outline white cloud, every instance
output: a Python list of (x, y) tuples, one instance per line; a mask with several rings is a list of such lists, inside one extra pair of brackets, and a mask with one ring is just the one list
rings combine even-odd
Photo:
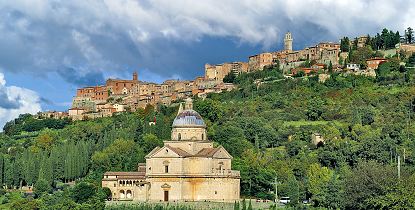
[[(12, 1), (0, 1), (0, 45), (11, 50), (7, 54), (0, 52), (0, 66), (16, 71), (31, 70), (36, 72), (55, 71), (63, 67), (103, 72), (125, 70), (126, 66), (134, 67), (144, 64), (143, 68), (153, 70), (150, 65), (160, 61), (173, 62), (184, 57), (174, 57), (180, 49), (159, 49), (173, 46), (165, 43), (173, 43), (182, 42), (189, 45), (200, 41), (206, 37), (219, 37), (230, 38), (239, 43), (246, 43), (252, 45), (259, 45), (265, 50), (273, 48), (282, 41), (283, 34), (289, 30), (293, 32), (295, 45), (301, 40), (307, 44), (317, 40), (337, 40), (343, 35), (354, 36), (378, 32), (384, 27), (402, 32), (408, 26), (415, 27), (415, 5), (412, 0), (230, 0), (223, 1), (211, 0), (198, 1), (190, 0), (115, 0), (93, 1), (76, 0), (66, 1), (38, 0), (16, 0)], [(172, 74), (169, 70), (158, 67), (156, 74)], [(154, 58), (159, 56), (175, 58)], [(176, 61), (182, 63), (188, 61)]]
[[(295, 27), (299, 22), (310, 22), (318, 25), (337, 35), (341, 32), (345, 33), (349, 29), (356, 29), (352, 32), (366, 32), (367, 28), (361, 26), (361, 21), (373, 27), (389, 27), (401, 29), (415, 23), (412, 13), (415, 7), (412, 0), (400, 0), (396, 1), (382, 0), (282, 0), (229, 0), (225, 1), (207, 0), (203, 1), (183, 0), (177, 0), (173, 3), (169, 0), (154, 0), (150, 1), (122, 0), (91, 1), (75, 0), (56, 3), (55, 1), (39, 0), (35, 5), (32, 1), (22, 0), (9, 2), (5, 1), (3, 7), (23, 13), (33, 20), (50, 22), (62, 26), (69, 26), (95, 34), (110, 34), (109, 27), (136, 36), (136, 40), (143, 41), (162, 36), (173, 37), (181, 40), (196, 41), (203, 36), (227, 36), (236, 37), (246, 42), (257, 44), (275, 43), (277, 37), (291, 27)], [(19, 27), (27, 28), (30, 21), (21, 18), (17, 23)]]
[(34, 114), (41, 111), (40, 99), (37, 93), (31, 90), (19, 87), (13, 86), (6, 86), (6, 81), (4, 77), (4, 74), (0, 72), (0, 95), (3, 99), (0, 99), (0, 129), (1, 131), (5, 123), (16, 118), (21, 114), (27, 113)]

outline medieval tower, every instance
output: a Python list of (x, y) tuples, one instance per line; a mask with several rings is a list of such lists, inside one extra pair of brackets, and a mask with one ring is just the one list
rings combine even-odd
[(284, 43), (284, 50), (287, 51), (291, 52), (292, 50), (292, 45), (293, 41), (292, 36), (290, 32), (288, 32), (285, 34)]

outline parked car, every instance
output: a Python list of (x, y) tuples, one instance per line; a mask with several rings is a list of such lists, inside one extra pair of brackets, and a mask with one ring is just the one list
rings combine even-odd
[(290, 203), (290, 198), (288, 197), (281, 197), (279, 201), (279, 202), (283, 204), (287, 204)]

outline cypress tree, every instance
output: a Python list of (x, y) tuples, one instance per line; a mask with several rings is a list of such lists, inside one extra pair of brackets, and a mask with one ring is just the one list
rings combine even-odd
[(13, 184), (13, 166), (14, 168), (13, 162), (7, 154), (4, 158), (4, 182), (7, 187), (11, 188)]
[(239, 202), (237, 201), (235, 201), (234, 206), (234, 210), (239, 210), (240, 208)]
[(51, 185), (53, 181), (53, 172), (52, 168), (51, 161), (47, 154), (43, 154), (42, 156), (42, 160), (40, 166), (38, 180), (41, 179), (47, 181), (49, 185)]
[(244, 198), (242, 201), (242, 210), (247, 210), (246, 204), (246, 200)]
[(248, 210), (253, 210), (252, 205), (252, 201), (251, 203), (252, 199), (249, 200)]
[(53, 178), (57, 180), (64, 180), (65, 175), (64, 177), (65, 158), (63, 148), (63, 146), (59, 146), (61, 147), (56, 147), (52, 148), (51, 154), (50, 157), (53, 168)]
[(4, 161), (3, 154), (0, 154), (0, 184), (3, 185), (4, 183)]

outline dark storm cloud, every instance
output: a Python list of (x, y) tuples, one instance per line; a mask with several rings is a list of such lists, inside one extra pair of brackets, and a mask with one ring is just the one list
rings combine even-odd
[(103, 84), (105, 80), (103, 75), (102, 72), (96, 71), (86, 71), (85, 74), (81, 75), (80, 71), (74, 68), (65, 68), (61, 70), (58, 70), (58, 74), (63, 78), (69, 83), (71, 83), (75, 84), (79, 86), (94, 86), (98, 85)]
[(3, 88), (0, 88), (0, 108), (7, 109), (16, 109), (20, 107), (19, 99), (15, 100), (11, 100), (8, 98), (8, 94), (5, 91), (7, 90)]
[(408, 26), (414, 26), (415, 7), (411, 0), (388, 1), (360, 0), (341, 1), (333, 0), (320, 1), (308, 0), (258, 0), (246, 1), (232, 0), (219, 2), (214, 0), (198, 1), (178, 0), (173, 4), (168, 0), (140, 1), (133, 0), (117, 1), (51, 1), (43, 0), (23, 1), (18, 0), (0, 2), (0, 67), (8, 71), (19, 72), (27, 72), (40, 75), (55, 71), (68, 82), (77, 85), (95, 85), (107, 76), (125, 76), (136, 70), (140, 71), (146, 69), (156, 75), (189, 79), (203, 72), (203, 64), (207, 62), (213, 63), (237, 60), (246, 60), (247, 56), (262, 51), (281, 49), (282, 36), (287, 31), (293, 32), (295, 49), (299, 49), (323, 41), (336, 41), (343, 35), (356, 36), (379, 31), (384, 27), (401, 31)]
[(56, 104), (52, 101), (44, 97), (40, 97), (40, 102), (43, 104), (51, 105), (55, 105)]

